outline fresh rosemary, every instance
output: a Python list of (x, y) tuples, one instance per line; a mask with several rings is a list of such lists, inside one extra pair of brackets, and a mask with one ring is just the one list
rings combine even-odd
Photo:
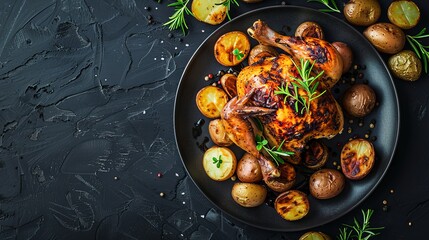
[(426, 32), (426, 28), (423, 28), (418, 34), (413, 36), (409, 35), (406, 36), (408, 42), (411, 46), (416, 54), (423, 62), (425, 73), (428, 73), (429, 51), (428, 53), (429, 47), (422, 44), (419, 40), (420, 39), (429, 37), (429, 34), (425, 34)]
[(223, 160), (221, 159), (222, 155), (218, 155), (220, 156), (218, 158), (214, 157), (212, 158), (213, 162), (213, 164), (215, 164), (217, 168), (220, 168), (221, 163), (222, 165)]
[(370, 219), (374, 211), (372, 209), (368, 209), (367, 211), (362, 210), (362, 224), (360, 224), (358, 220), (354, 217), (354, 225), (352, 225), (342, 224), (345, 226), (341, 229), (339, 229), (340, 233), (338, 237), (336, 238), (339, 240), (367, 240), (370, 238), (379, 234), (381, 233), (375, 232), (385, 228), (383, 227), (370, 227)]
[[(317, 93), (317, 89), (319, 82), (315, 81), (323, 75), (324, 71), (319, 72), (316, 76), (311, 76), (312, 70), (315, 63), (311, 64), (309, 60), (300, 59), (300, 67), (294, 61), (294, 65), (295, 65), (300, 76), (300, 78), (292, 77), (292, 79), (296, 81), (292, 82), (288, 82), (285, 87), (284, 85), (278, 87), (278, 89), (273, 93), (287, 95), (284, 99), (286, 103), (288, 96), (295, 100), (295, 111), (303, 114), (304, 109), (309, 114), (311, 102), (324, 94), (326, 90), (320, 93)], [(304, 95), (299, 94), (299, 88), (305, 91)], [(289, 89), (289, 84), (291, 84), (293, 88), (293, 94)], [(300, 112), (299, 110), (299, 104), (303, 105)]]
[[(337, 6), (335, 0), (307, 0), (307, 2), (318, 2), (326, 6), (329, 9), (319, 9), (319, 11), (324, 12), (335, 12), (340, 13), (340, 11)], [(330, 5), (331, 3), (332, 5), (332, 6)]]
[(235, 56), (238, 61), (239, 61), (245, 56), (243, 52), (236, 48), (236, 50), (235, 48), (232, 52), (234, 56)]
[(169, 21), (168, 21), (163, 24), (164, 26), (168, 26), (170, 30), (175, 30), (181, 28), (184, 36), (186, 32), (185, 32), (188, 27), (186, 23), (185, 14), (193, 16), (192, 12), (187, 6), (190, 0), (177, 0), (177, 1), (168, 5), (168, 7), (174, 7), (175, 11), (173, 15), (169, 17)]
[(283, 156), (287, 157), (294, 154), (293, 152), (285, 151), (282, 150), (282, 147), (285, 141), (285, 140), (282, 141), (278, 148), (274, 147), (270, 148), (269, 149), (268, 142), (263, 136), (257, 135), (256, 136), (256, 147), (258, 151), (265, 150), (271, 157), (275, 162), (277, 165), (284, 164), (284, 160), (280, 157)]
[(229, 14), (230, 9), (231, 5), (231, 2), (237, 6), (239, 6), (239, 2), (238, 4), (237, 0), (226, 0), (222, 2), (215, 5), (224, 5), (227, 9), (226, 14), (229, 20), (231, 20), (231, 18)]

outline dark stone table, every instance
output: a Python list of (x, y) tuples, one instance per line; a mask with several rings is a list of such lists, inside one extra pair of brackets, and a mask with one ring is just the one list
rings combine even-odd
[[(173, 124), (175, 93), (183, 70), (191, 56), (206, 37), (219, 26), (210, 26), (187, 17), (189, 32), (185, 36), (179, 31), (170, 32), (163, 24), (174, 11), (167, 5), (173, 1), (95, 0), (2, 0), (0, 4), (0, 84), (2, 91), (0, 95), (0, 239), (237, 239), (298, 239), (302, 232), (285, 233), (262, 230), (249, 226), (226, 215), (203, 196), (186, 173), (176, 147)], [(371, 225), (385, 227), (378, 239), (425, 239), (429, 217), (429, 152), (427, 147), (429, 130), (427, 107), (429, 102), (429, 75), (424, 73), (419, 81), (411, 82), (394, 79), (399, 98), (401, 113), (400, 136), (395, 156), (387, 173), (375, 191), (359, 206), (341, 218), (312, 230), (323, 231), (335, 238), (342, 223), (352, 223), (354, 217), (360, 218), (361, 209), (375, 209)], [(232, 7), (231, 16), (235, 17), (250, 10), (266, 6), (286, 4), (318, 8), (322, 5), (301, 0), (289, 1), (267, 0), (256, 4), (240, 3), (240, 7)], [(419, 26), (406, 32), (415, 34), (429, 22), (429, 4), (425, 1), (416, 1), (423, 13)], [(382, 1), (382, 20), (387, 22), (386, 9), (390, 1)], [(343, 20), (342, 14), (332, 14)], [(343, 1), (336, 1), (342, 8)]]

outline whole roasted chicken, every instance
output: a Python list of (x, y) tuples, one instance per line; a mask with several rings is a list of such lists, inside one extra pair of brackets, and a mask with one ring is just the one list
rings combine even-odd
[[(283, 36), (270, 29), (264, 22), (257, 20), (247, 33), (261, 44), (275, 46), (285, 51), (275, 57), (263, 57), (253, 64), (242, 69), (237, 78), (237, 96), (231, 99), (224, 108), (221, 115), (223, 123), (230, 139), (238, 146), (257, 158), (263, 172), (264, 180), (276, 178), (280, 175), (276, 165), (257, 150), (255, 139), (255, 126), (252, 122), (252, 117), (259, 119), (263, 126), (263, 134), (271, 146), (279, 147), (281, 145), (283, 150), (295, 153), (285, 160), (298, 165), (307, 141), (317, 138), (331, 138), (343, 130), (343, 114), (341, 108), (330, 92), (330, 88), (340, 79), (342, 72), (342, 60), (338, 52), (326, 41), (315, 38), (306, 38)], [(304, 89), (294, 87), (294, 83), (301, 77), (298, 71), (301, 60), (309, 60), (313, 65), (312, 76), (324, 71), (317, 85), (314, 93), (320, 96), (312, 100), (306, 109), (292, 97), (277, 92), (281, 88), (287, 88), (291, 94), (296, 96), (295, 90), (301, 98), (309, 97)]]

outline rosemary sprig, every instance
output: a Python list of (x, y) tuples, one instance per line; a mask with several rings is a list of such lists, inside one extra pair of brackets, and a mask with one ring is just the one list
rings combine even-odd
[(239, 2), (238, 4), (237, 0), (226, 0), (222, 2), (215, 5), (225, 5), (223, 6), (227, 7), (227, 9), (226, 13), (229, 20), (231, 20), (231, 18), (229, 14), (230, 9), (231, 5), (231, 3), (236, 4), (234, 5), (239, 6)]
[(426, 32), (426, 28), (423, 28), (418, 34), (413, 36), (409, 35), (406, 36), (408, 42), (413, 49), (416, 54), (423, 62), (425, 73), (428, 73), (429, 51), (428, 53), (429, 47), (422, 44), (419, 40), (420, 39), (429, 37), (429, 34), (425, 34)]
[(257, 135), (256, 136), (256, 147), (258, 151), (264, 150), (267, 152), (277, 165), (284, 164), (284, 160), (280, 157), (283, 156), (287, 157), (294, 154), (293, 152), (285, 151), (282, 150), (282, 147), (285, 141), (284, 139), (279, 146), (280, 147), (275, 147), (269, 148), (268, 143), (268, 142), (263, 136)]
[[(340, 11), (337, 6), (335, 0), (307, 0), (307, 2), (318, 2), (326, 6), (329, 9), (319, 9), (319, 11), (324, 12), (335, 12), (340, 13)], [(332, 5), (332, 6), (330, 5), (331, 3)]]
[(234, 51), (232, 52), (234, 56), (235, 56), (238, 61), (239, 61), (245, 56), (243, 52), (236, 48), (237, 49), (232, 50)]
[(220, 166), (223, 162), (222, 158), (221, 160), (222, 155), (218, 155), (220, 156), (218, 158), (214, 157), (212, 158), (213, 162), (213, 164), (215, 164), (217, 168), (220, 168)]
[(192, 12), (187, 6), (190, 0), (176, 0), (176, 2), (166, 5), (169, 7), (174, 7), (175, 11), (173, 15), (168, 18), (171, 19), (162, 25), (167, 26), (168, 26), (170, 30), (175, 30), (181, 28), (184, 35), (185, 35), (186, 31), (187, 28), (188, 30), (188, 27), (186, 23), (185, 14), (193, 16)]
[[(324, 94), (326, 90), (320, 93), (317, 93), (317, 88), (319, 85), (319, 81), (315, 81), (323, 75), (324, 71), (319, 72), (316, 76), (311, 76), (312, 70), (315, 63), (311, 64), (309, 60), (300, 59), (300, 67), (294, 61), (294, 65), (295, 65), (300, 76), (300, 78), (292, 77), (295, 82), (288, 82), (285, 87), (284, 85), (278, 87), (278, 89), (273, 93), (278, 94), (283, 94), (287, 96), (284, 99), (285, 103), (288, 96), (295, 100), (295, 111), (302, 114), (305, 109), (307, 114), (309, 113), (311, 104), (311, 102)], [(299, 88), (305, 91), (304, 95), (299, 95)], [(289, 84), (291, 84), (293, 88), (293, 93), (290, 92), (289, 88)], [(300, 112), (299, 110), (299, 103), (302, 107)]]
[(342, 240), (367, 240), (372, 237), (377, 235), (381, 233), (375, 232), (385, 228), (383, 227), (370, 227), (370, 219), (374, 211), (372, 209), (368, 209), (367, 211), (362, 210), (362, 225), (355, 217), (354, 220), (354, 225), (343, 224), (345, 228), (339, 229), (340, 233), (340, 234), (337, 238), (337, 239)]

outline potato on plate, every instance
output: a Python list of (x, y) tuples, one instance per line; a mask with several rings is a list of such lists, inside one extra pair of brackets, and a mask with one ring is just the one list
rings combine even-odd
[(227, 133), (224, 127), (223, 123), (221, 119), (215, 119), (211, 121), (210, 121), (208, 129), (209, 129), (209, 134), (212, 140), (216, 145), (221, 146), (231, 146), (233, 143), (231, 139), (229, 138)]
[(235, 154), (228, 148), (215, 146), (210, 148), (204, 153), (203, 160), (203, 167), (207, 175), (212, 179), (216, 181), (224, 181), (228, 179), (234, 175), (236, 168), (237, 162)]
[(195, 18), (200, 21), (213, 25), (216, 25), (222, 23), (225, 19), (227, 14), (227, 10), (228, 10), (226, 6), (222, 4), (225, 0), (193, 0), (191, 8), (191, 10)]
[(298, 190), (290, 190), (281, 194), (276, 198), (275, 203), (275, 208), (277, 212), (280, 216), (286, 220), (291, 221), (299, 220), (308, 214), (310, 207), (308, 198), (306, 194)]
[(209, 118), (219, 118), (222, 110), (228, 101), (228, 96), (223, 89), (213, 86), (208, 86), (203, 88), (197, 93), (196, 98), (196, 104), (201, 113), (205, 116)]
[(231, 31), (233, 32), (228, 32), (222, 35), (217, 41), (214, 46), (214, 54), (217, 61), (221, 64), (225, 66), (233, 66), (237, 65), (243, 61), (248, 55), (250, 51), (250, 43), (246, 34), (242, 32), (238, 31)]
[(358, 180), (363, 178), (368, 175), (372, 168), (373, 168), (375, 156), (375, 151), (372, 143), (364, 139), (354, 139), (345, 144), (342, 150), (341, 155), (341, 165), (342, 171), (347, 178), (354, 180)]
[(248, 153), (245, 153), (242, 158), (238, 161), (237, 172), (237, 176), (241, 182), (257, 182), (261, 181), (263, 177), (259, 162), (258, 162), (257, 158), (252, 155)]

